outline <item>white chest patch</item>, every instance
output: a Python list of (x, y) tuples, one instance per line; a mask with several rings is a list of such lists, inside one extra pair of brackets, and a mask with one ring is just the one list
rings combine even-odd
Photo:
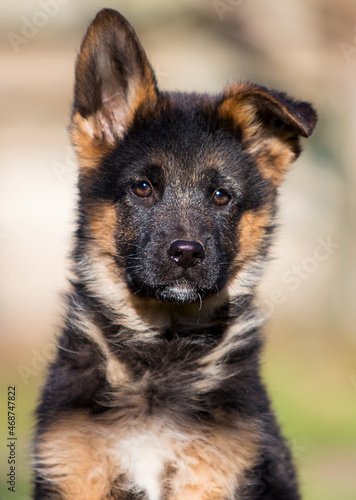
[(124, 476), (127, 482), (126, 486), (128, 490), (137, 492), (144, 491), (149, 500), (159, 500), (168, 494), (171, 500), (185, 500), (220, 499), (233, 500), (237, 486), (245, 471), (253, 466), (258, 446), (254, 430), (249, 426), (236, 432), (231, 429), (217, 428), (209, 429), (192, 429), (188, 432), (173, 426), (171, 422), (151, 418), (130, 421), (127, 426), (112, 427), (109, 442), (111, 443), (109, 452), (119, 474)]
[(116, 456), (120, 464), (120, 468), (128, 477), (132, 487), (136, 489), (145, 491), (150, 500), (160, 500), (161, 497), (162, 481), (165, 465), (173, 462), (177, 465), (184, 466), (179, 458), (179, 450), (189, 439), (178, 432), (157, 423), (153, 424), (151, 421), (150, 425), (146, 425), (142, 424), (138, 427), (133, 427), (122, 436), (117, 439), (112, 449)]

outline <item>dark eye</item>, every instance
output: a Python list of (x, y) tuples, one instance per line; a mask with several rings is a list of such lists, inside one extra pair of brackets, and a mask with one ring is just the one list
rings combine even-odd
[(214, 204), (218, 206), (223, 206), (228, 204), (231, 198), (231, 196), (226, 190), (222, 189), (217, 189), (214, 193), (212, 199)]
[(147, 197), (151, 195), (153, 190), (151, 184), (147, 181), (137, 181), (137, 182), (133, 184), (132, 189), (135, 195), (139, 197)]

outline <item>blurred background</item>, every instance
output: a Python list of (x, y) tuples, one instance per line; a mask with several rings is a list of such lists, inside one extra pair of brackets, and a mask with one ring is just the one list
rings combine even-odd
[[(66, 286), (67, 259), (74, 220), (76, 166), (66, 133), (71, 107), (74, 66), (79, 45), (88, 24), (100, 7), (112, 7), (122, 12), (135, 27), (156, 72), (160, 88), (219, 92), (229, 80), (244, 78), (281, 89), (302, 100), (312, 101), (319, 113), (319, 124), (313, 137), (304, 143), (305, 151), (289, 175), (281, 193), (280, 224), (273, 255), (260, 296), (261, 306), (268, 316), (264, 362), (264, 376), (285, 433), (289, 440), (298, 466), (304, 500), (354, 500), (356, 496), (356, 401), (355, 208), (356, 204), (354, 147), (356, 135), (356, 7), (353, 0), (195, 0), (119, 0), (115, 1), (59, 0), (2, 0), (0, 7), (0, 322), (0, 499), (28, 499), (30, 494), (30, 441), (33, 425), (33, 412), (47, 361), (51, 358), (60, 310), (59, 294)], [(7, 395), (9, 386), (16, 386), (16, 494), (7, 491), (8, 456)]]

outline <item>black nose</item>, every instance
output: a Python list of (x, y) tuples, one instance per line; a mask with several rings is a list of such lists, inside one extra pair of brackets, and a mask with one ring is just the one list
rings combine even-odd
[(177, 264), (185, 269), (187, 269), (196, 265), (202, 261), (205, 257), (205, 252), (203, 247), (200, 243), (193, 241), (175, 240), (177, 241), (172, 242), (167, 252), (171, 259), (175, 261)]

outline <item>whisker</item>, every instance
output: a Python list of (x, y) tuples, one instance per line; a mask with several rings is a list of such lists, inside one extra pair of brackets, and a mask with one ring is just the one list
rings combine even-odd
[(199, 312), (201, 311), (203, 303), (203, 301), (200, 293), (198, 293), (199, 301), (200, 301), (199, 308)]

